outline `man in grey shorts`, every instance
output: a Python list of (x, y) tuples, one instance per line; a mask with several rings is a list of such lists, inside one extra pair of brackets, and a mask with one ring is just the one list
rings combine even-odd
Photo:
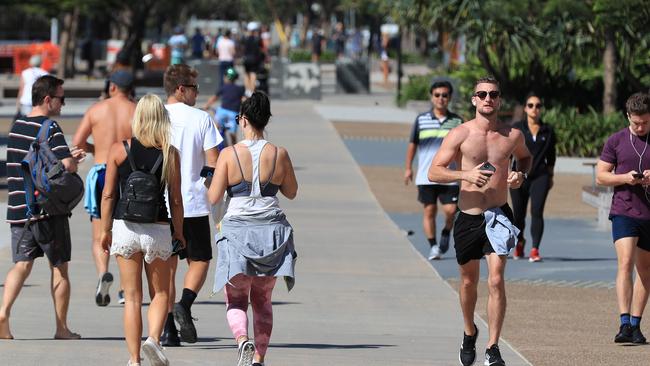
[[(70, 296), (70, 282), (68, 274), (68, 263), (71, 257), (71, 243), (68, 217), (64, 216), (28, 215), (24, 190), (23, 176), (20, 163), (26, 155), (32, 140), (37, 137), (41, 126), (48, 118), (59, 115), (65, 99), (62, 85), (64, 81), (53, 76), (47, 75), (37, 79), (32, 88), (32, 102), (34, 107), (27, 117), (17, 119), (13, 125), (9, 134), (7, 154), (8, 192), (7, 221), (11, 226), (12, 254), (14, 263), (5, 280), (3, 297), (0, 309), (0, 339), (13, 339), (10, 329), (9, 320), (11, 309), (25, 281), (31, 272), (35, 259), (44, 255), (48, 258), (51, 270), (51, 291), (55, 309), (56, 323), (55, 339), (79, 339), (80, 335), (69, 330), (67, 324), (67, 314)], [(54, 122), (49, 132), (49, 144), (52, 151), (69, 172), (77, 172), (77, 161), (84, 153), (80, 150), (70, 151), (67, 145), (63, 134), (58, 124)], [(28, 220), (32, 221), (26, 229), (25, 224)]]
[[(463, 122), (462, 118), (448, 110), (448, 106), (453, 90), (451, 83), (447, 81), (435, 81), (430, 88), (432, 109), (417, 116), (412, 131), (406, 155), (404, 180), (407, 185), (413, 180), (412, 163), (417, 149), (418, 157), (418, 169), (415, 182), (418, 188), (418, 201), (424, 205), (423, 220), (423, 230), (430, 246), (428, 260), (439, 259), (448, 250), (450, 235), (453, 224), (453, 218), (457, 208), (458, 194), (459, 190), (457, 182), (446, 183), (432, 182), (427, 177), (429, 167), (444, 138), (449, 131)], [(439, 199), (445, 218), (445, 224), (441, 233), (440, 242), (436, 242), (436, 225), (437, 203)]]

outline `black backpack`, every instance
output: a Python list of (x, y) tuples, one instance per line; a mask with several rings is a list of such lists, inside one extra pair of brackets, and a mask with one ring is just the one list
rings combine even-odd
[(161, 184), (155, 173), (162, 162), (163, 157), (162, 152), (158, 157), (151, 170), (147, 171), (138, 170), (132, 157), (128, 143), (124, 140), (123, 142), (132, 171), (127, 178), (124, 185), (120, 185), (120, 197), (117, 203), (117, 212), (120, 212), (123, 220), (142, 223), (154, 223), (158, 221), (158, 216), (160, 205)]
[(62, 163), (51, 150), (49, 143), (49, 132), (54, 121), (47, 119), (42, 124), (36, 138), (32, 143), (26, 155), (21, 163), (24, 184), (28, 218), (38, 215), (45, 214), (50, 216), (65, 215), (71, 215), (72, 210), (84, 196), (84, 182), (77, 173), (68, 172)]

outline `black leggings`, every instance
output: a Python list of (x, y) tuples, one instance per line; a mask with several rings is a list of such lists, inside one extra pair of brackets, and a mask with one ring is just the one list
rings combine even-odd
[(510, 192), (513, 206), (514, 220), (514, 225), (522, 231), (519, 236), (520, 240), (524, 238), (524, 234), (527, 205), (530, 197), (531, 205), (531, 226), (532, 244), (533, 248), (539, 248), (544, 230), (544, 224), (543, 213), (547, 196), (549, 191), (550, 179), (550, 175), (544, 174), (539, 176), (525, 180), (520, 189), (511, 189)]

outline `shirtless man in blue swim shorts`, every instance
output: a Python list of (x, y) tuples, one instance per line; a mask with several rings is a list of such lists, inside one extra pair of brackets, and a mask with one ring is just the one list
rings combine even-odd
[[(475, 85), (472, 103), (476, 108), (475, 118), (451, 130), (444, 140), (432, 162), (428, 175), (429, 180), (444, 183), (460, 181), (459, 210), (454, 226), (454, 238), (457, 261), (460, 267), (460, 299), (464, 322), (464, 337), (459, 356), (460, 363), (465, 366), (474, 364), (476, 356), (475, 345), (479, 330), (474, 323), (474, 314), (480, 270), (480, 261), (485, 255), (488, 265), (488, 319), (489, 339), (485, 355), (485, 365), (505, 366), (498, 347), (498, 342), (505, 315), (506, 303), (504, 273), (508, 251), (514, 247), (518, 231), (512, 223), (512, 212), (507, 203), (508, 188), (520, 188), (532, 163), (532, 159), (521, 132), (498, 120), (497, 114), (501, 104), (499, 84), (494, 78), (480, 78)], [(516, 157), (518, 171), (509, 171), (510, 156)], [(447, 168), (452, 162), (456, 162), (457, 170)]]

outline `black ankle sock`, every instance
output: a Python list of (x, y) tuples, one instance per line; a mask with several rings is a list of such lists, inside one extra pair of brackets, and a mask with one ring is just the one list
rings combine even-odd
[(197, 296), (197, 294), (191, 290), (187, 288), (184, 288), (182, 294), (181, 300), (178, 302), (182, 305), (187, 309), (190, 309)]
[(444, 228), (441, 233), (442, 236), (449, 236), (450, 232), (450, 229), (448, 229)]
[(165, 324), (165, 329), (171, 331), (177, 331), (176, 328), (174, 321), (173, 313), (169, 312), (171, 313), (168, 313), (167, 318)]
[(437, 245), (436, 239), (434, 238), (430, 238), (432, 239), (427, 239), (431, 247), (432, 247), (436, 245)]

